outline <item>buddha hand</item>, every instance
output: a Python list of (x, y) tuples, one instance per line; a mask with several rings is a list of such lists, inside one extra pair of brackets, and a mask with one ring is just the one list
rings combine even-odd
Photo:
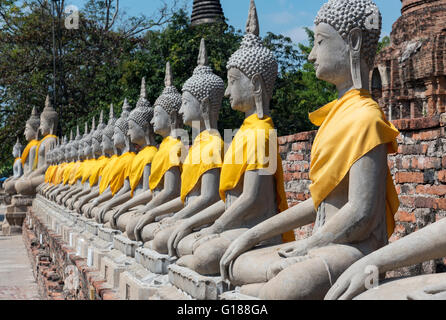
[(267, 270), (267, 279), (270, 280), (283, 270), (290, 266), (303, 261), (310, 259), (310, 257), (308, 256), (299, 256), (297, 257), (287, 258), (276, 261), (269, 266)]
[(169, 256), (173, 257), (174, 256), (178, 256), (176, 250), (180, 241), (188, 235), (192, 233), (193, 227), (193, 225), (190, 225), (188, 221), (186, 220), (174, 229), (168, 240), (168, 245), (167, 243)]
[(257, 243), (255, 235), (251, 230), (251, 229), (241, 235), (229, 245), (228, 249), (225, 252), (220, 261), (220, 273), (223, 280), (233, 280), (232, 267), (233, 261), (240, 256), (240, 255), (254, 247)]
[(337, 280), (325, 296), (325, 300), (350, 300), (367, 290), (365, 285), (368, 278), (371, 274), (366, 272), (368, 266), (373, 265), (367, 261), (367, 259), (363, 258), (350, 266)]
[(413, 293), (408, 294), (407, 297), (408, 300), (446, 300), (446, 283), (442, 283), (444, 284), (439, 284), (428, 286), (421, 290)]
[(308, 250), (315, 247), (312, 244), (311, 237), (309, 238), (296, 241), (293, 242), (278, 251), (279, 256), (283, 257), (284, 258), (288, 258), (307, 255)]
[(142, 231), (145, 226), (155, 221), (155, 217), (154, 217), (149, 213), (145, 213), (138, 221), (138, 222), (134, 230), (135, 238), (136, 236), (136, 241), (143, 241), (142, 236)]

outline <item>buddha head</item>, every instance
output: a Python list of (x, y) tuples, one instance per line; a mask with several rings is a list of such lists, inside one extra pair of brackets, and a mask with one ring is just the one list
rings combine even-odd
[(182, 124), (182, 120), (179, 111), (181, 107), (181, 95), (173, 84), (173, 79), (170, 65), (166, 70), (165, 81), (165, 87), (161, 95), (159, 96), (154, 105), (154, 114), (152, 119), (150, 122), (153, 126), (154, 132), (163, 136), (164, 137), (168, 136), (172, 130), (179, 128)]
[(248, 20), (246, 28), (246, 34), (243, 39), (240, 47), (230, 58), (227, 64), (228, 76), (228, 86), (224, 95), (230, 99), (232, 109), (247, 113), (256, 113), (260, 119), (269, 114), (269, 106), (278, 72), (278, 64), (272, 52), (264, 46), (259, 36), (259, 26), (256, 8), (254, 0), (251, 0)]
[[(94, 155), (94, 157), (98, 157), (102, 155), (103, 151), (101, 146), (102, 142), (103, 133), (106, 126), (103, 122), (103, 111), (101, 111), (99, 122), (97, 129), (91, 132), (91, 134), (92, 140), (91, 138), (92, 151)], [(113, 111), (111, 106), (111, 113), (110, 117), (113, 117)]]
[(80, 135), (79, 126), (77, 126), (76, 129), (76, 136), (74, 140), (72, 141), (71, 146), (71, 151), (70, 155), (71, 159), (75, 161), (78, 160), (80, 153), (82, 153), (81, 142), (82, 136)]
[(102, 138), (101, 145), (102, 151), (104, 155), (109, 155), (115, 153), (116, 150), (115, 150), (113, 142), (114, 128), (115, 128), (116, 118), (114, 117), (114, 113), (113, 104), (111, 104), (110, 109), (110, 114), (107, 126), (104, 128)]
[(206, 130), (216, 129), (219, 112), (224, 94), (224, 81), (218, 76), (214, 74), (208, 64), (208, 60), (205, 43), (204, 39), (201, 39), (198, 61), (198, 65), (193, 72), (193, 76), (186, 81), (182, 89), (182, 105), (179, 111), (183, 118), (184, 124), (191, 126), (194, 121), (204, 122)]
[(62, 140), (60, 144), (57, 152), (57, 156), (58, 162), (60, 162), (61, 163), (66, 161), (65, 156), (65, 155), (66, 137), (62, 137)]
[(153, 129), (150, 123), (153, 117), (154, 112), (147, 98), (145, 82), (145, 78), (142, 78), (140, 96), (135, 109), (131, 112), (128, 118), (128, 132), (131, 142), (140, 146), (144, 146), (148, 144), (153, 144)]
[(70, 132), (69, 140), (66, 141), (64, 149), (64, 156), (66, 161), (68, 162), (72, 161), (71, 152), (71, 146), (73, 139), (73, 134), (71, 129)]
[[(91, 146), (91, 135), (89, 131), (88, 130), (88, 124), (86, 121), (84, 130), (84, 134), (79, 145), (79, 157), (83, 160), (89, 157), (91, 154), (92, 147)], [(92, 129), (94, 125), (94, 118), (93, 116), (93, 120)]]
[(50, 100), (48, 95), (47, 95), (45, 103), (45, 107), (43, 111), (40, 116), (40, 129), (41, 133), (44, 137), (49, 134), (54, 134), (56, 131), (57, 126), (58, 122), (58, 115), (51, 105)]
[(34, 139), (36, 140), (38, 139), (38, 135), (40, 124), (40, 119), (38, 115), (35, 107), (34, 106), (32, 110), (31, 117), (27, 120), (26, 124), (24, 134), (27, 141), (30, 141)]
[(382, 21), (379, 9), (372, 0), (329, 0), (320, 10), (315, 20), (315, 33), (314, 46), (308, 60), (314, 63), (317, 78), (336, 85), (340, 89), (346, 89), (353, 88), (357, 89), (368, 88), (368, 80), (369, 70), (373, 65), (380, 36)]
[(113, 138), (114, 146), (119, 149), (123, 149), (127, 147), (129, 147), (129, 143), (128, 130), (129, 130), (128, 123), (128, 119), (130, 112), (131, 107), (130, 106), (127, 100), (128, 99), (125, 99), (123, 104), (122, 111), (120, 118), (116, 121), (114, 129), (114, 133)]
[(14, 158), (17, 158), (21, 156), (22, 152), (22, 144), (20, 142), (18, 136), (15, 145), (14, 144), (12, 154)]

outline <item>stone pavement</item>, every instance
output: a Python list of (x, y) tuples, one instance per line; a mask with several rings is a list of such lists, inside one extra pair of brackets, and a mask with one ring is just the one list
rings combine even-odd
[(21, 235), (7, 236), (0, 235), (0, 300), (36, 300), (40, 299), (38, 291), (38, 287), (33, 276), (32, 270), (24, 244)]

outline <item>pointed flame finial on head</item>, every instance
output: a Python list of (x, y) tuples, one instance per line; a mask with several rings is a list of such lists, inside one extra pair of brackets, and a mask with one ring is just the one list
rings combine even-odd
[(84, 129), (84, 135), (87, 135), (88, 133), (88, 122), (85, 122)]
[[(91, 131), (89, 132), (93, 132), (94, 131), (96, 126), (95, 125), (95, 118), (93, 115), (92, 124)], [(102, 112), (101, 110), (101, 114), (102, 116)]]
[(114, 118), (114, 107), (112, 103), (110, 106), (109, 116), (109, 120), (110, 119)]
[(73, 139), (73, 131), (74, 130), (70, 129), (70, 136), (69, 141), (72, 141)]
[(146, 84), (145, 77), (143, 77), (141, 81), (140, 98), (142, 98), (146, 99), (147, 97), (146, 88)]
[(48, 94), (46, 97), (45, 104), (45, 108), (51, 108), (51, 104), (50, 99)]
[(259, 36), (260, 32), (258, 16), (256, 6), (254, 0), (251, 0), (248, 19), (246, 27), (246, 33), (250, 33)]
[(99, 121), (98, 125), (103, 124), (103, 110), (101, 110), (100, 114)]
[(205, 41), (204, 38), (202, 38), (200, 44), (199, 54), (197, 64), (198, 62), (198, 66), (208, 66), (208, 58)]
[(125, 98), (123, 105), (123, 112), (125, 112), (129, 113), (131, 109), (131, 107), (129, 103), (128, 102), (127, 98)]
[(171, 67), (170, 62), (167, 62), (166, 64), (165, 79), (164, 84), (165, 82), (165, 87), (168, 87), (173, 86), (173, 76)]
[(36, 117), (37, 115), (37, 111), (35, 107), (33, 107), (31, 115), (32, 116)]

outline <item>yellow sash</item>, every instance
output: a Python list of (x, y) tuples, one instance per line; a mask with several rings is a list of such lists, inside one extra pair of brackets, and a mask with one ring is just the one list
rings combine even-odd
[(132, 164), (129, 176), (129, 178), (131, 189), (131, 196), (133, 197), (134, 190), (135, 190), (139, 183), (143, 174), (145, 166), (151, 163), (157, 151), (157, 148), (153, 146), (146, 146), (140, 151), (138, 153), (134, 158)]
[(79, 171), (82, 164), (82, 162), (80, 161), (76, 161), (70, 173), (70, 177), (68, 182), (71, 186), (72, 185), (77, 181), (76, 176), (77, 176)]
[(63, 181), (63, 176), (65, 169), (68, 164), (68, 163), (63, 162), (65, 163), (60, 164), (57, 168), (55, 173), (53, 177), (53, 184), (61, 184)]
[[(230, 146), (225, 155), (220, 178), (220, 185), (219, 190), (221, 199), (225, 202), (226, 198), (225, 192), (235, 188), (246, 171), (264, 169), (268, 171), (269, 161), (269, 146), (270, 134), (273, 134), (274, 125), (271, 117), (264, 117), (264, 119), (259, 119), (256, 113), (245, 119), (240, 129), (235, 136)], [(284, 186), (284, 182), (282, 162), (278, 149), (277, 141), (276, 140), (277, 150), (277, 164), (271, 168), (277, 169), (273, 172), (276, 184), (276, 199), (279, 212), (285, 211), (288, 207)], [(281, 235), (284, 242), (294, 241), (295, 239), (293, 230)]]
[(65, 166), (63, 174), (63, 183), (65, 186), (68, 182), (70, 177), (71, 171), (75, 164), (75, 162), (70, 162)]
[(126, 152), (119, 157), (119, 159), (113, 168), (112, 177), (110, 181), (110, 188), (113, 195), (121, 189), (124, 184), (125, 179), (129, 176), (131, 169), (132, 162), (135, 156), (135, 152)]
[(181, 199), (184, 203), (186, 197), (193, 189), (203, 174), (208, 171), (215, 168), (221, 168), (223, 162), (222, 160), (224, 152), (224, 143), (218, 131), (210, 133), (209, 131), (205, 130), (196, 137), (193, 144), (188, 153), (184, 163), (183, 164), (181, 179)]
[(161, 143), (157, 152), (154, 157), (152, 161), (151, 170), (151, 174), (149, 178), (149, 186), (151, 190), (154, 190), (158, 185), (164, 176), (165, 173), (171, 168), (178, 165), (181, 171), (181, 151), (184, 147), (181, 141), (177, 139), (167, 136)]
[[(350, 90), (340, 99), (330, 103), (309, 115), (311, 122), (320, 127), (313, 143), (311, 154), (310, 179), (312, 183), (309, 187), (316, 211), (322, 202), (343, 179), (355, 162), (377, 146), (383, 144), (387, 144), (389, 153), (395, 153), (397, 149), (396, 138), (400, 132), (388, 121), (378, 104), (373, 100), (367, 90)], [(389, 238), (393, 232), (395, 224), (394, 215), (398, 209), (399, 201), (389, 169), (386, 184), (386, 213), (387, 231)]]
[(22, 161), (22, 165), (24, 165), (28, 157), (30, 151), (32, 147), (33, 147), (39, 144), (39, 141), (34, 139), (30, 141), (25, 148), (22, 154), (21, 161)]
[(33, 166), (33, 170), (37, 168), (38, 162), (38, 157), (39, 149), (42, 143), (47, 139), (52, 138), (56, 138), (57, 140), (57, 136), (50, 134), (48, 134), (37, 143), (36, 152), (34, 161)]
[(54, 172), (54, 170), (58, 167), (54, 165), (52, 165), (48, 167), (45, 173), (45, 177), (44, 181), (45, 183), (49, 183), (51, 181), (51, 177)]
[(105, 168), (103, 168), (101, 182), (100, 180), (99, 187), (99, 191), (101, 195), (105, 190), (106, 190), (110, 183), (112, 177), (113, 169), (119, 159), (119, 158), (115, 153), (109, 160)]
[(88, 159), (83, 162), (82, 171), (81, 170), (81, 175), (78, 179), (82, 178), (81, 179), (81, 182), (82, 184), (86, 182), (86, 181), (90, 176), (92, 172), (92, 167), (93, 169), (96, 165), (97, 160), (95, 159)]
[(104, 168), (109, 164), (110, 158), (104, 156), (100, 156), (102, 157), (98, 158), (94, 165), (91, 169), (91, 173), (89, 179), (90, 187), (92, 187), (98, 183), (99, 177), (101, 177), (103, 173)]

